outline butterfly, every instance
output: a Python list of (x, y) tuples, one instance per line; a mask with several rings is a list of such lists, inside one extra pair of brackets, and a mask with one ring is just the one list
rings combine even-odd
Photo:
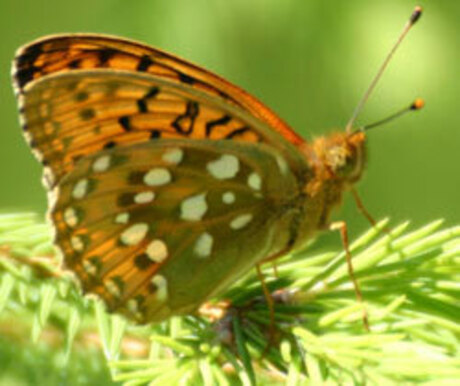
[(55, 243), (64, 257), (65, 267), (76, 274), (85, 293), (96, 294), (104, 300), (110, 310), (122, 313), (141, 323), (162, 321), (169, 317), (193, 312), (206, 300), (220, 292), (257, 264), (301, 248), (319, 230), (327, 228), (332, 209), (340, 203), (343, 193), (361, 178), (366, 161), (366, 136), (363, 131), (339, 132), (307, 142), (266, 106), (245, 91), (208, 71), (163, 51), (122, 38), (89, 34), (66, 34), (42, 38), (20, 49), (14, 61), (13, 76), (25, 138), (44, 168), (43, 181), (49, 192), (49, 216), (55, 229)]

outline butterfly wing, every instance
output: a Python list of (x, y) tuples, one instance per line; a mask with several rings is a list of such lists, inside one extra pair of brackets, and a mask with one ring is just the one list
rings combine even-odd
[(50, 36), (31, 43), (18, 51), (14, 64), (13, 75), (16, 90), (20, 95), (27, 84), (44, 76), (64, 71), (99, 69), (125, 70), (150, 74), (162, 79), (198, 90), (215, 99), (221, 99), (227, 104), (240, 108), (268, 125), (292, 143), (299, 144), (303, 142), (302, 138), (297, 134), (281, 119), (266, 106), (248, 93), (217, 75), (173, 55), (140, 43), (115, 37), (91, 34), (67, 34)]
[(304, 141), (265, 106), (244, 91), (207, 71), (166, 53), (129, 41), (92, 35), (67, 35), (43, 39), (20, 50), (13, 71), (25, 136), (44, 167), (45, 182), (49, 189), (50, 215), (56, 230), (56, 243), (62, 251), (66, 265), (79, 277), (85, 291), (100, 295), (112, 309), (124, 312), (141, 321), (159, 321), (172, 315), (190, 312), (261, 260), (293, 245), (297, 235), (301, 190), (312, 171), (297, 146)]
[(229, 141), (167, 139), (134, 145), (114, 148), (83, 158), (52, 192), (54, 202), (50, 214), (57, 230), (56, 243), (64, 254), (67, 267), (77, 274), (85, 291), (97, 294), (103, 298), (111, 310), (121, 311), (142, 322), (162, 320), (172, 315), (191, 312), (205, 300), (236, 279), (261, 259), (283, 249), (291, 240), (290, 225), (297, 209), (293, 201), (298, 195), (298, 182), (296, 176), (278, 162), (280, 154), (268, 145)]
[(142, 142), (176, 138), (242, 141), (253, 143), (266, 143), (278, 148), (286, 159), (301, 165), (305, 163), (294, 145), (261, 121), (239, 108), (190, 86), (176, 83), (151, 75), (125, 71), (103, 70), (71, 71), (47, 76), (26, 85), (19, 97), (19, 104), (26, 138), (45, 167), (45, 178), (48, 187), (53, 187), (66, 173), (70, 172), (79, 158), (108, 148)]

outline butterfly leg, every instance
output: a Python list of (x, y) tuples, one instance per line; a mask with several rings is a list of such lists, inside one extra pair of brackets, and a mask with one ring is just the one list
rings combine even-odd
[(275, 254), (268, 257), (261, 261), (259, 264), (262, 264), (270, 262), (272, 263), (273, 273), (274, 271), (274, 275), (277, 279), (279, 277), (278, 272), (278, 270), (276, 262), (277, 259), (285, 255), (289, 252), (290, 248), (285, 248), (279, 252), (275, 253)]
[(264, 350), (262, 354), (262, 358), (269, 352), (270, 348), (274, 345), (275, 339), (276, 328), (275, 324), (274, 301), (273, 297), (268, 288), (265, 281), (263, 273), (261, 269), (261, 262), (255, 266), (256, 268), (258, 277), (261, 283), (264, 294), (265, 299), (266, 299), (269, 311), (270, 324), (269, 325), (269, 336), (267, 345)]
[[(272, 332), (275, 324), (274, 311), (274, 301), (272, 295), (269, 290), (267, 285), (266, 284), (264, 276), (261, 269), (261, 263), (260, 263), (256, 265), (256, 269), (258, 277), (261, 283), (265, 298), (266, 299), (269, 310), (270, 324), (270, 331)], [(272, 335), (272, 333), (269, 334)]]
[(273, 260), (272, 264), (273, 274), (275, 278), (279, 278), (278, 270), (278, 266), (275, 260), (274, 262)]
[(282, 258), (281, 257), (286, 255), (291, 249), (290, 245), (289, 247), (284, 248), (280, 251), (262, 260), (259, 264), (264, 264), (270, 262), (274, 263), (278, 258)]
[[(346, 223), (343, 221), (337, 221), (329, 225), (329, 230), (338, 230), (340, 233), (343, 245), (345, 250), (347, 266), (349, 275), (353, 284), (356, 295), (358, 301), (362, 303), (363, 299), (361, 291), (358, 283), (354, 274), (352, 262), (352, 257), (349, 248), (349, 243), (347, 227)], [(364, 328), (368, 331), (370, 331), (367, 312), (365, 308), (363, 308), (363, 314), (362, 316)]]

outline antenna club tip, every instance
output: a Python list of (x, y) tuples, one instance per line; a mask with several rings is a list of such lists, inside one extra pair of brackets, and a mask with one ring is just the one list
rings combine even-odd
[(425, 105), (425, 101), (421, 98), (417, 98), (413, 103), (410, 108), (413, 110), (418, 110), (422, 109)]
[(423, 12), (423, 8), (420, 6), (416, 6), (410, 18), (410, 24), (412, 25), (416, 23), (421, 16)]

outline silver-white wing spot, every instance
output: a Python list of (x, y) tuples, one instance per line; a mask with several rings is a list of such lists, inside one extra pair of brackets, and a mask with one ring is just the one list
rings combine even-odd
[(123, 212), (118, 214), (117, 215), (115, 218), (115, 223), (120, 224), (127, 224), (129, 221), (129, 213), (127, 212)]
[(84, 244), (82, 238), (79, 236), (72, 236), (70, 240), (71, 245), (74, 250), (74, 251), (79, 252), (83, 251), (84, 247)]
[(78, 224), (79, 220), (76, 210), (72, 207), (68, 207), (67, 210), (66, 208), (63, 215), (65, 223), (70, 227), (74, 227)]
[(157, 274), (151, 279), (151, 283), (156, 287), (156, 291), (157, 299), (160, 301), (164, 301), (168, 298), (167, 282), (166, 278), (164, 276)]
[(233, 219), (230, 223), (230, 227), (234, 230), (238, 230), (243, 228), (251, 222), (253, 218), (253, 215), (248, 213), (249, 214), (244, 214), (240, 215)]
[(254, 190), (260, 190), (262, 185), (262, 180), (259, 174), (258, 174), (254, 172), (250, 174), (247, 181), (249, 187), (253, 189)]
[(181, 204), (181, 219), (189, 221), (200, 221), (206, 213), (208, 208), (206, 200), (206, 193), (202, 193), (197, 195), (189, 197), (183, 200)]
[(86, 259), (82, 261), (82, 264), (83, 268), (87, 274), (94, 276), (97, 274), (97, 266), (90, 261)]
[(138, 312), (139, 308), (139, 305), (137, 299), (129, 299), (127, 303), (127, 308), (130, 312), (134, 314)]
[(222, 196), (222, 201), (226, 204), (233, 204), (235, 201), (236, 197), (234, 193), (230, 191), (226, 191)]
[(48, 207), (54, 209), (60, 196), (61, 189), (59, 185), (56, 185), (55, 187), (49, 190), (47, 194), (48, 202)]
[(219, 179), (229, 179), (235, 177), (238, 172), (240, 168), (239, 161), (237, 157), (233, 155), (224, 154), (219, 158), (217, 160), (211, 161), (207, 164), (207, 170), (214, 178)]
[(116, 282), (112, 279), (106, 279), (103, 284), (106, 289), (112, 296), (116, 297), (120, 297), (121, 295), (121, 291), (119, 287)]
[(72, 192), (72, 197), (75, 199), (80, 199), (84, 198), (88, 191), (89, 180), (87, 179), (81, 179), (75, 184), (73, 189)]
[(154, 192), (150, 191), (147, 191), (143, 192), (136, 194), (134, 198), (134, 202), (138, 204), (143, 204), (151, 202), (154, 200), (155, 196)]
[(204, 232), (204, 233), (200, 235), (195, 243), (194, 247), (194, 251), (197, 256), (203, 258), (209, 257), (211, 255), (213, 243), (214, 241), (213, 236), (208, 233), (209, 232)]
[(55, 182), (55, 175), (53, 171), (49, 166), (45, 166), (43, 169), (43, 181), (45, 182), (45, 186), (53, 186)]
[(146, 249), (146, 253), (149, 258), (153, 261), (157, 263), (160, 263), (166, 259), (168, 255), (168, 250), (166, 245), (164, 241), (157, 239), (149, 243), (149, 244)]
[(278, 165), (280, 171), (282, 175), (286, 175), (289, 169), (289, 167), (286, 161), (282, 156), (278, 155), (276, 157), (276, 161)]
[(148, 224), (144, 223), (137, 223), (132, 225), (123, 231), (120, 237), (120, 241), (125, 245), (130, 246), (136, 245), (142, 241), (145, 237), (149, 229)]
[(93, 171), (96, 172), (104, 172), (108, 170), (110, 166), (111, 162), (111, 157), (108, 155), (103, 155), (95, 160), (92, 166)]
[(182, 149), (178, 148), (173, 148), (166, 150), (162, 157), (163, 161), (167, 162), (168, 163), (178, 165), (182, 160), (184, 155), (184, 151)]
[(164, 168), (154, 168), (150, 170), (145, 174), (143, 179), (145, 184), (149, 186), (159, 186), (167, 184), (173, 179), (169, 170)]

